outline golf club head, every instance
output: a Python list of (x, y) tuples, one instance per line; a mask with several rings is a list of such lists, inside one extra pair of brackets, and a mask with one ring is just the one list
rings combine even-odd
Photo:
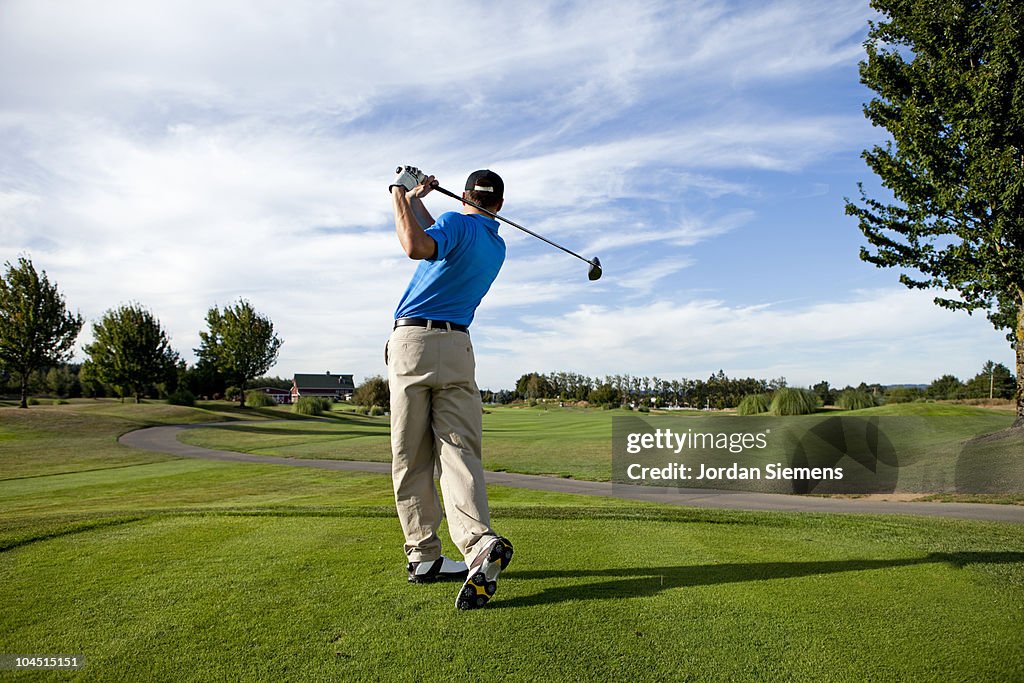
[(591, 281), (595, 281), (601, 278), (602, 274), (602, 269), (600, 261), (596, 256), (589, 262), (590, 266), (588, 274), (588, 279)]

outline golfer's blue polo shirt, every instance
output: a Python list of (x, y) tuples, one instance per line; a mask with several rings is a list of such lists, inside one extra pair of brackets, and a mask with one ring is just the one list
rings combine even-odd
[(420, 262), (395, 312), (395, 318), (415, 317), (446, 321), (467, 326), (471, 324), (477, 307), (495, 279), (504, 261), (506, 250), (504, 241), (498, 234), (498, 221), (484, 215), (446, 212), (426, 231), (437, 243), (437, 258)]

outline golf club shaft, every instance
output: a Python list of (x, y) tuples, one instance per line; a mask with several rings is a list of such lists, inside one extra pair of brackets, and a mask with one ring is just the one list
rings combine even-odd
[(540, 235), (497, 214), (470, 200), (456, 194), (440, 186), (435, 182), (432, 186), (433, 189), (445, 195), (467, 204), (498, 220), (500, 220), (561, 250), (589, 264), (593, 265), (592, 261)]

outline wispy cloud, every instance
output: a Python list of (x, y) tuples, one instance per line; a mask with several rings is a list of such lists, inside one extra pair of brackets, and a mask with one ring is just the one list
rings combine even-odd
[[(167, 2), (7, 0), (0, 14), (0, 256), (27, 252), (60, 283), (70, 303), (92, 319), (123, 301), (137, 300), (153, 308), (188, 358), (207, 308), (245, 296), (273, 318), (286, 342), (276, 371), (285, 374), (308, 369), (378, 373), (391, 313), (415, 265), (400, 255), (385, 187), (396, 163), (423, 165), (456, 191), (469, 170), (489, 165), (506, 177), (508, 216), (605, 264), (605, 279), (587, 283), (584, 265), (506, 227), (507, 265), (477, 315), (482, 340), (526, 339), (524, 346), (482, 345), (481, 383), (506, 384), (522, 369), (585, 361), (589, 367), (652, 367), (679, 355), (776, 367), (782, 359), (729, 353), (733, 338), (766, 323), (765, 348), (784, 348), (789, 337), (772, 338), (789, 314), (772, 316), (744, 302), (685, 302), (688, 271), (702, 266), (700, 248), (749, 237), (779, 199), (778, 178), (803, 188), (854, 185), (851, 178), (819, 178), (831, 160), (855, 158), (868, 130), (856, 108), (838, 115), (829, 101), (837, 72), (856, 89), (855, 65), (870, 9), (865, 2), (595, 2), (486, 4), (458, 1), (429, 6), (335, 2)], [(688, 347), (666, 346), (658, 331), (666, 318), (680, 330), (702, 320)], [(724, 258), (716, 266), (720, 281), (764, 278)], [(815, 293), (821, 302), (850, 300), (839, 287)], [(434, 214), (459, 208), (445, 197), (427, 201)], [(788, 203), (812, 202), (812, 193), (787, 191)], [(567, 344), (575, 329), (587, 330), (585, 340)], [(828, 315), (808, 307), (803, 314), (820, 321)], [(722, 288), (704, 272), (705, 286)], [(848, 362), (838, 351), (829, 362)]]

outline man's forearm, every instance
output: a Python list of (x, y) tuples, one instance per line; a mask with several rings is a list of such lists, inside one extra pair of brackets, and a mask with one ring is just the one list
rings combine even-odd
[(415, 217), (424, 230), (428, 228), (434, 224), (434, 220), (420, 198), (416, 196), (406, 196)]
[(397, 234), (401, 245), (408, 256), (413, 259), (426, 259), (433, 258), (436, 253), (436, 243), (430, 236), (425, 233), (425, 229), (433, 224), (433, 220), (420, 199), (414, 196), (410, 196), (401, 188), (396, 188), (392, 191)]

